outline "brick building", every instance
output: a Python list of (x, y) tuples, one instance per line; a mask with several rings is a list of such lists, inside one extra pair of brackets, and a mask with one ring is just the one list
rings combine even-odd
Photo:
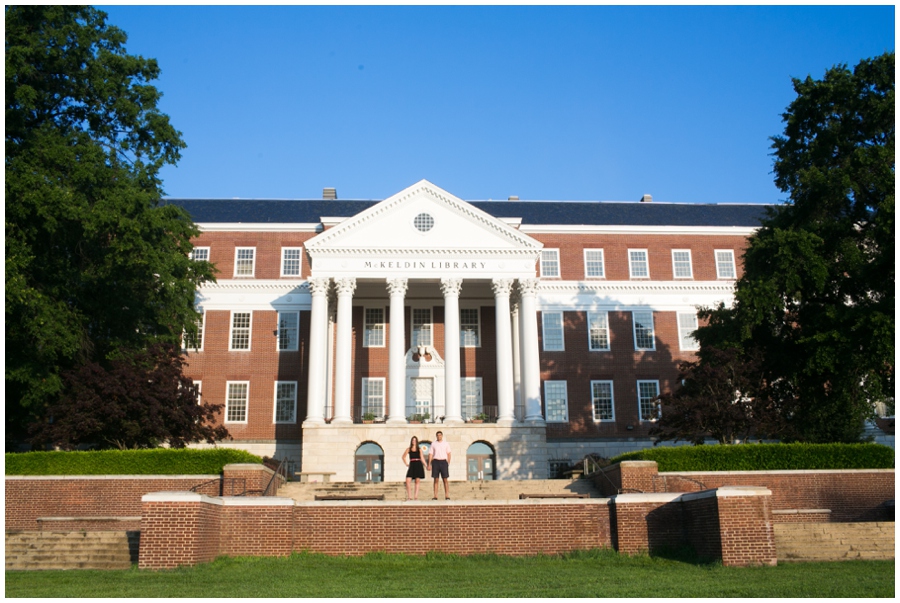
[(594, 452), (607, 456), (652, 445), (647, 433), (656, 417), (652, 399), (674, 387), (680, 361), (694, 358), (696, 346), (690, 334), (697, 326), (696, 307), (730, 301), (748, 236), (758, 227), (764, 205), (654, 204), (648, 195), (640, 202), (576, 202), (464, 201), (424, 180), (382, 201), (346, 201), (327, 188), (322, 200), (168, 200), (187, 209), (201, 229), (193, 254), (217, 265), (219, 282), (203, 286), (196, 296), (203, 315), (200, 339), (189, 343), (189, 374), (200, 386), (203, 397), (225, 405), (222, 420), (234, 439), (222, 444), (300, 461), (303, 473), (327, 475), (337, 481), (402, 481), (406, 468), (399, 458), (413, 434), (428, 443), (440, 428), (453, 449), (451, 479), (519, 479), (547, 477), (555, 467)]

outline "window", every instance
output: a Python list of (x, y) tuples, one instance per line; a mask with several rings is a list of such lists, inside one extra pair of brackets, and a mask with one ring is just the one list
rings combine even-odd
[(412, 308), (411, 346), (416, 347), (422, 345), (432, 346), (432, 327), (431, 308)]
[(647, 251), (632, 249), (628, 251), (629, 257), (629, 262), (630, 278), (649, 278), (649, 272)]
[(196, 389), (197, 395), (196, 397), (198, 405), (202, 405), (202, 381), (194, 380), (193, 384)]
[(248, 392), (249, 394), (249, 382), (245, 381), (243, 382), (227, 382), (227, 391), (225, 417), (226, 422), (247, 423)]
[(235, 262), (235, 277), (254, 277), (255, 259), (255, 248), (244, 248), (238, 247), (236, 249)]
[(414, 219), (414, 227), (421, 232), (425, 233), (429, 231), (433, 228), (435, 223), (434, 218), (430, 214), (426, 213), (419, 213)]
[(593, 313), (588, 313), (589, 350), (594, 351), (606, 351), (610, 350), (610, 343), (608, 323), (608, 312)]
[(593, 414), (594, 421), (615, 421), (614, 407), (613, 386), (613, 381), (591, 381), (591, 390)]
[(731, 250), (716, 250), (715, 253), (716, 260), (717, 278), (722, 279), (736, 279), (736, 272), (734, 260), (734, 252)]
[(195, 334), (185, 333), (183, 346), (185, 350), (199, 351), (203, 351), (203, 340), (204, 330), (205, 312), (202, 311), (196, 323), (197, 329)]
[(278, 312), (278, 351), (294, 351), (298, 350), (299, 333), (299, 312)]
[(659, 410), (654, 400), (659, 396), (659, 381), (640, 380), (637, 382), (640, 419), (640, 421), (655, 421), (659, 416)]
[(683, 278), (688, 279), (692, 278), (692, 273), (691, 250), (672, 250), (673, 274), (674, 278), (679, 279)]
[(548, 277), (557, 278), (560, 276), (559, 253), (558, 249), (544, 249), (541, 254), (540, 267), (540, 273), (541, 277)]
[(297, 382), (292, 382), (276, 381), (275, 386), (275, 396), (274, 423), (296, 423)]
[(698, 327), (697, 317), (695, 313), (690, 312), (686, 313), (678, 313), (677, 316), (679, 332), (680, 350), (696, 350), (700, 348), (698, 343), (692, 334)]
[(604, 257), (604, 253), (602, 249), (584, 249), (585, 269), (585, 278), (605, 278)]
[(544, 381), (544, 387), (546, 418), (546, 422), (568, 422), (567, 407), (567, 385), (566, 381)]
[(460, 343), (461, 347), (480, 347), (479, 308), (462, 308), (460, 311)]
[(478, 377), (461, 378), (460, 388), (461, 394), (461, 407), (463, 419), (471, 419), (483, 412), (482, 378)]
[(190, 258), (195, 261), (209, 261), (209, 257), (210, 247), (194, 247), (191, 253)]
[(301, 274), (301, 260), (302, 248), (286, 247), (282, 249), (282, 255), (281, 276), (294, 276), (299, 277)]
[(385, 315), (384, 308), (366, 308), (365, 313), (363, 347), (384, 347), (385, 343)]
[(384, 416), (384, 402), (385, 378), (362, 378), (362, 411), (363, 415), (370, 414), (381, 420)]
[(652, 311), (648, 310), (643, 310), (639, 311), (633, 311), (633, 322), (635, 346), (635, 350), (655, 350), (655, 345), (654, 328)]
[(251, 316), (251, 312), (232, 312), (232, 317), (230, 341), (230, 350), (250, 350)]
[(543, 347), (544, 351), (564, 351), (563, 312), (542, 312), (543, 338)]

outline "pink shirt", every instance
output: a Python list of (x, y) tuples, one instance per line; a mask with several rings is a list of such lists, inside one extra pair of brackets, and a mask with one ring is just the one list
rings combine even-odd
[(431, 455), (433, 460), (447, 460), (451, 450), (449, 444), (445, 441), (436, 441), (431, 444)]

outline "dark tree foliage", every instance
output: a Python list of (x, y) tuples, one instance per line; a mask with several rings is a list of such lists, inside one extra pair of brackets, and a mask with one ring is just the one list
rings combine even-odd
[(179, 342), (183, 331), (193, 332), (199, 316), (193, 305), (197, 286), (214, 275), (210, 264), (190, 261), (191, 239), (198, 231), (184, 210), (161, 202), (160, 167), (177, 162), (184, 144), (167, 117), (156, 108), (161, 94), (149, 82), (159, 76), (156, 61), (125, 53), (125, 33), (105, 23), (106, 14), (84, 6), (7, 6), (5, 10), (6, 144), (5, 182), (6, 412), (7, 439), (24, 433), (26, 424), (43, 419), (46, 405), (62, 392), (61, 373), (91, 362), (100, 364), (154, 342)]
[(790, 438), (813, 442), (850, 442), (860, 440), (865, 419), (872, 415), (874, 404), (894, 395), (894, 259), (895, 104), (894, 95), (894, 53), (860, 62), (852, 71), (843, 65), (828, 70), (822, 80), (793, 80), (797, 96), (784, 114), (785, 134), (773, 138), (775, 182), (791, 198), (773, 211), (750, 241), (744, 260), (744, 273), (737, 284), (734, 307), (705, 310), (709, 325), (696, 331), (701, 347), (736, 348), (764, 359), (760, 370), (790, 425)]
[(229, 437), (225, 426), (211, 426), (223, 406), (199, 402), (199, 393), (192, 380), (183, 375), (184, 360), (179, 347), (169, 344), (153, 344), (149, 348), (104, 364), (90, 362), (63, 373), (64, 393), (48, 407), (50, 420), (32, 425), (32, 441), (37, 444), (48, 444), (68, 450), (83, 445), (99, 448), (151, 448), (166, 443), (174, 448), (182, 448), (188, 443), (202, 441), (210, 443)]
[(701, 361), (683, 363), (680, 367), (682, 385), (672, 393), (660, 396), (661, 416), (649, 434), (664, 440), (687, 441), (699, 446), (709, 437), (722, 444), (731, 444), (748, 441), (752, 438), (763, 439), (782, 437), (787, 427), (779, 404), (771, 397), (761, 369), (762, 358), (744, 356), (740, 350), (733, 348), (723, 350), (707, 348)]

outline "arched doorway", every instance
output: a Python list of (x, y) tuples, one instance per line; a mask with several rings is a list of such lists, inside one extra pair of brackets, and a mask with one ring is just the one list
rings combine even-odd
[(354, 480), (357, 482), (383, 482), (383, 473), (384, 451), (380, 446), (372, 442), (368, 442), (360, 446), (355, 453), (355, 475)]
[(495, 480), (494, 473), (495, 463), (494, 452), (490, 445), (483, 442), (475, 442), (467, 449), (467, 480), (471, 481), (482, 480)]

